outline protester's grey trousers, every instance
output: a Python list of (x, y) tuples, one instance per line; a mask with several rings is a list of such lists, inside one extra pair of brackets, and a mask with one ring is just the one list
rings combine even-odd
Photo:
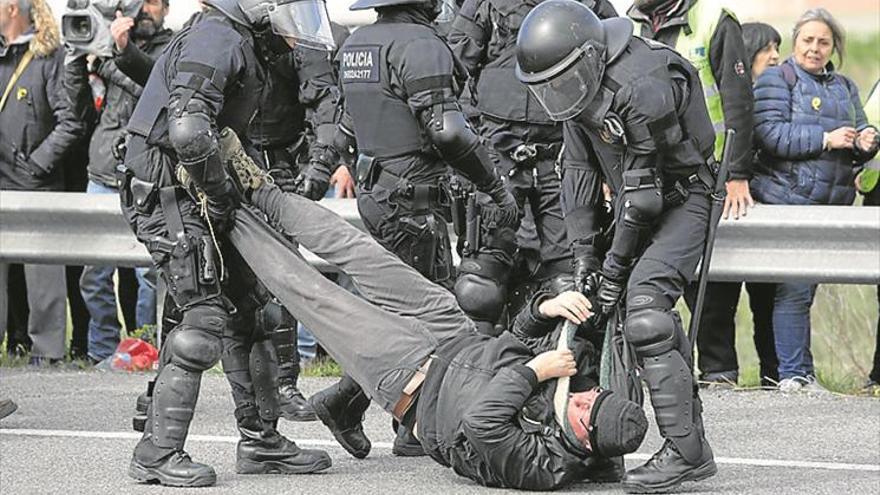
[[(258, 277), (298, 320), (311, 330), (324, 348), (364, 389), (385, 410), (391, 412), (412, 376), (428, 359), (440, 343), (460, 335), (476, 331), (474, 324), (459, 308), (453, 294), (428, 280), (382, 247), (368, 235), (320, 205), (296, 195), (283, 193), (276, 186), (266, 185), (254, 192), (251, 203), (265, 214), (272, 228), (267, 226), (259, 213), (247, 208), (239, 211), (235, 226), (228, 236)], [(334, 265), (350, 276), (363, 298), (359, 298), (329, 281), (300, 256), (295, 247), (278, 232)]]
[[(64, 357), (66, 345), (67, 291), (64, 265), (47, 265), (25, 264), (24, 269), (27, 288), (27, 297), (29, 309), (28, 334), (33, 344), (31, 351), (31, 358), (41, 358), (60, 359)], [(8, 303), (8, 271), (9, 265), (0, 263), (0, 344), (6, 332)]]

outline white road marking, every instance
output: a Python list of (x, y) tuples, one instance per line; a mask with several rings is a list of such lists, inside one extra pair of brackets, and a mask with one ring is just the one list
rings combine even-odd
[[(880, 472), (880, 465), (794, 460), (762, 459), (748, 458), (716, 457), (715, 461), (720, 464), (754, 466), (761, 467), (779, 467), (803, 469), (816, 469), (846, 471)], [(23, 429), (6, 429), (0, 428), (0, 435), (70, 438), (113, 439), (136, 440), (142, 436), (138, 433), (132, 432), (59, 430)], [(193, 441), (235, 444), (240, 438), (231, 436), (205, 435), (194, 435), (188, 435), (188, 441)], [(319, 439), (295, 439), (296, 443), (302, 446), (317, 447), (340, 447), (335, 441)], [(392, 442), (373, 442), (372, 447), (382, 449), (392, 449)], [(651, 455), (635, 453), (631, 454), (627, 458), (638, 460), (648, 460)]]

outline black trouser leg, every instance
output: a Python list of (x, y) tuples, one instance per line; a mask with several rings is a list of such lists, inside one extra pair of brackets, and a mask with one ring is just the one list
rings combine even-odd
[(24, 355), (30, 352), (32, 345), (28, 332), (29, 308), (27, 297), (27, 288), (23, 264), (10, 264), (8, 270), (8, 296), (7, 332), (7, 354)]
[[(735, 343), (735, 317), (742, 284), (737, 282), (709, 282), (706, 287), (706, 296), (697, 341), (699, 370), (703, 376), (711, 373), (732, 372), (738, 372), (738, 364)], [(686, 301), (693, 314), (696, 301), (697, 283), (691, 284), (686, 291)]]
[[(870, 379), (876, 382), (880, 383), (880, 316), (878, 316), (876, 335), (875, 347), (873, 359), (873, 366), (869, 376)], [(878, 306), (880, 306), (880, 284), (877, 287), (877, 292)]]
[(83, 270), (83, 266), (66, 266), (66, 280), (68, 299), (70, 307), (72, 326), (72, 333), (70, 343), (70, 356), (74, 359), (85, 359), (88, 351), (88, 327), (90, 319), (90, 315), (82, 297), (79, 285), (79, 281)]
[(749, 295), (754, 327), (754, 342), (759, 359), (760, 367), (760, 376), (762, 385), (771, 386), (778, 382), (778, 360), (775, 347), (774, 331), (772, 323), (773, 319), (773, 306), (775, 298), (775, 284), (757, 283), (746, 283), (746, 289)]
[(126, 331), (129, 335), (138, 328), (137, 323), (137, 310), (139, 283), (134, 269), (126, 267), (117, 267), (118, 281), (118, 298), (122, 313)]

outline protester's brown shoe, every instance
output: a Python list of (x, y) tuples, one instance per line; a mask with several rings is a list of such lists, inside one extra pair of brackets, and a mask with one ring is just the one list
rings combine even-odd
[(220, 132), (219, 143), (221, 148), (220, 155), (221, 159), (231, 176), (238, 190), (245, 199), (249, 199), (253, 191), (267, 183), (273, 183), (273, 179), (268, 172), (255, 163), (251, 157), (247, 155), (236, 133), (231, 128), (225, 128)]

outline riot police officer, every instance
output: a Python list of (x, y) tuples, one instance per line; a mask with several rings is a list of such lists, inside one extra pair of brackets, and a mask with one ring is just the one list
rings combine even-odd
[[(330, 176), (328, 172), (338, 164), (339, 157), (332, 145), (339, 97), (331, 51), (298, 45), (294, 50), (274, 56), (268, 56), (266, 61), (270, 75), (266, 82), (258, 115), (248, 129), (248, 136), (261, 159), (258, 163), (268, 171), (277, 185), (287, 192), (297, 192), (317, 200), (322, 197), (327, 188)], [(317, 418), (297, 385), (300, 372), (300, 357), (297, 347), (297, 322), (278, 301), (270, 297), (270, 302), (260, 310), (254, 321), (261, 333), (271, 337), (278, 366), (278, 389), (280, 397), (280, 412), (286, 419), (294, 421), (313, 421)], [(341, 46), (349, 32), (341, 25), (330, 23), (335, 46)]]
[[(548, 287), (554, 279), (570, 278), (572, 260), (559, 199), (560, 180), (555, 167), (562, 143), (562, 126), (547, 115), (523, 83), (517, 80), (514, 72), (515, 60), (512, 56), (520, 26), (527, 13), (543, 0), (516, 1), (512, 0), (468, 0), (462, 6), (447, 37), (454, 54), (461, 60), (474, 84), (472, 98), (480, 115), (480, 132), (488, 145), (499, 175), (505, 177), (505, 183), (522, 211), (528, 202), (531, 215), (525, 219), (533, 224), (520, 230), (517, 239), (522, 254), (527, 252), (528, 238), (524, 232), (535, 232), (539, 263), (536, 268), (528, 266), (524, 273), (511, 276), (512, 254), (503, 251), (517, 248), (514, 244), (493, 246), (494, 257), (482, 252), (464, 253), (455, 290), (462, 307), (479, 324), (487, 320), (494, 323), (503, 312), (509, 284), (517, 286), (513, 293), (526, 291), (525, 286)], [(584, 4), (593, 9), (601, 18), (614, 17), (618, 14), (607, 0), (583, 0)], [(504, 237), (503, 233), (490, 234), (488, 238)]]
[[(647, 463), (626, 473), (622, 485), (629, 492), (673, 491), (681, 482), (700, 480), (716, 474), (712, 451), (704, 435), (700, 403), (693, 376), (691, 348), (674, 305), (694, 273), (705, 241), (710, 205), (709, 192), (715, 181), (712, 171), (714, 136), (697, 72), (691, 64), (667, 46), (632, 35), (632, 24), (623, 18), (600, 21), (590, 9), (572, 0), (548, 0), (534, 9), (523, 22), (517, 44), (517, 72), (554, 120), (564, 121), (564, 142), (562, 198), (569, 234), (575, 247), (577, 276), (584, 277), (595, 308), (608, 315), (624, 297), (624, 334), (639, 356), (664, 445)], [(595, 244), (597, 233), (595, 220), (602, 197), (602, 181), (608, 182), (614, 196), (616, 228), (604, 262)]]
[[(515, 202), (496, 177), (488, 153), (466, 121), (457, 99), (465, 73), (446, 44), (431, 25), (442, 9), (442, 0), (360, 0), (351, 5), (350, 10), (377, 9), (377, 23), (359, 28), (349, 37), (337, 56), (345, 109), (340, 126), (342, 133), (355, 139), (359, 154), (357, 166), (357, 202), (366, 228), (377, 241), (432, 281), (450, 288), (454, 279), (451, 251), (446, 225), (448, 204), (444, 183), (448, 165), (459, 171), (492, 199), (495, 206), (487, 215), (500, 224), (511, 224), (518, 216)], [(359, 388), (349, 378), (312, 398), (311, 402), (319, 416), (351, 454), (362, 458), (370, 450), (360, 427), (361, 416), (369, 402), (360, 398)]]
[[(140, 241), (144, 242), (181, 316), (165, 343), (142, 438), (135, 449), (128, 473), (135, 479), (175, 486), (207, 486), (217, 479), (212, 467), (192, 461), (183, 449), (198, 394), (201, 374), (220, 360), (224, 333), (237, 329), (247, 331), (247, 322), (229, 322), (234, 303), (251, 313), (248, 299), (256, 300), (247, 280), (235, 280), (226, 286), (230, 264), (244, 270), (244, 264), (234, 263), (236, 252), (221, 243), (225, 231), (231, 226), (239, 200), (221, 159), (220, 128), (242, 137), (256, 112), (266, 75), (260, 53), (287, 48), (296, 40), (301, 43), (332, 44), (323, 3), (313, 9), (298, 9), (305, 0), (280, 4), (272, 0), (206, 0), (210, 8), (190, 19), (157, 61), (127, 127), (131, 135), (122, 172), (120, 191), (125, 215)], [(271, 416), (241, 415), (248, 411), (243, 398), (236, 398), (236, 413), (242, 437), (238, 450), (240, 472), (268, 472), (273, 468), (286, 472), (312, 472), (328, 468), (331, 462), (325, 452), (302, 450), (276, 431)], [(226, 370), (231, 381), (239, 380), (246, 395), (255, 392), (248, 373), (236, 379), (241, 369)], [(190, 182), (198, 195), (189, 195), (180, 182)], [(302, 19), (307, 12), (323, 13), (323, 18)], [(229, 286), (239, 290), (234, 294), (227, 295)]]

